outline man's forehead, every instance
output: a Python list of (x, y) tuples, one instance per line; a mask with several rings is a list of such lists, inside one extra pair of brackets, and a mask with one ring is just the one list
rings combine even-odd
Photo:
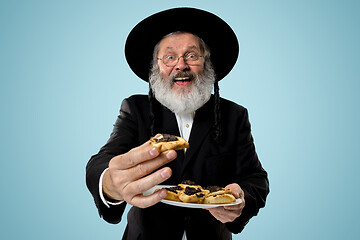
[(186, 49), (193, 50), (198, 49), (200, 48), (199, 39), (199, 38), (194, 35), (190, 33), (175, 33), (177, 34), (170, 35), (163, 38), (160, 42), (160, 49), (165, 50), (174, 50), (181, 47)]

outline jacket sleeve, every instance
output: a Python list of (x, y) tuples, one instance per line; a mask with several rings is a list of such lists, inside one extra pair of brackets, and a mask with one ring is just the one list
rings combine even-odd
[(254, 144), (247, 110), (244, 108), (239, 122), (239, 126), (237, 148), (237, 157), (236, 178), (235, 180), (240, 186), (244, 192), (245, 206), (240, 217), (239, 217), (233, 222), (226, 224), (228, 229), (233, 233), (237, 233), (241, 232), (250, 219), (258, 214), (260, 208), (264, 208), (266, 198), (269, 192), (269, 185), (267, 173), (263, 168), (256, 153)]
[(86, 167), (86, 184), (93, 197), (100, 216), (106, 221), (110, 223), (117, 223), (121, 221), (121, 218), (126, 206), (125, 202), (119, 205), (113, 206), (112, 204), (110, 208), (106, 207), (100, 198), (99, 189), (99, 181), (102, 173), (108, 166), (109, 162), (113, 157), (127, 152), (137, 144), (136, 137), (136, 121), (134, 115), (131, 110), (131, 101), (125, 99), (122, 103), (119, 115), (114, 125), (114, 127), (109, 139), (96, 155), (92, 156)]

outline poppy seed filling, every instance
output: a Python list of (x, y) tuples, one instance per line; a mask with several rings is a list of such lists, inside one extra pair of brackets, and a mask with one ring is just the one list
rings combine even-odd
[(187, 195), (191, 195), (196, 194), (201, 192), (201, 189), (190, 187), (186, 187), (184, 191), (185, 194)]
[(175, 187), (164, 188), (167, 190), (172, 192), (177, 193), (178, 190), (182, 190), (183, 189), (179, 186), (175, 186)]
[(165, 142), (176, 141), (178, 140), (176, 136), (168, 134), (164, 134), (163, 133), (162, 138), (155, 138), (154, 140), (157, 142)]

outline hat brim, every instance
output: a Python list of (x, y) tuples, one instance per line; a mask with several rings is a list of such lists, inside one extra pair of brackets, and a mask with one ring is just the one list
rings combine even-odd
[(203, 10), (192, 8), (174, 8), (157, 13), (146, 18), (136, 25), (129, 34), (125, 46), (125, 53), (126, 59), (131, 69), (137, 76), (145, 81), (148, 81), (151, 64), (155, 45), (165, 36), (170, 33), (178, 31), (190, 32), (203, 39), (210, 49), (211, 55), (211, 60), (218, 80), (222, 79), (231, 71), (237, 60), (239, 51), (239, 46), (237, 38), (230, 26), (223, 20), (217, 16), (209, 12)]

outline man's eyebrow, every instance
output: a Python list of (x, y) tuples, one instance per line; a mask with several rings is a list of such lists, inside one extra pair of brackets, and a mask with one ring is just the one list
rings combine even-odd
[[(189, 45), (187, 49), (190, 50), (194, 49), (198, 50), (199, 48), (197, 46), (193, 45), (190, 46)], [(174, 47), (170, 47), (170, 46), (165, 49), (167, 49), (171, 50), (175, 48)]]

